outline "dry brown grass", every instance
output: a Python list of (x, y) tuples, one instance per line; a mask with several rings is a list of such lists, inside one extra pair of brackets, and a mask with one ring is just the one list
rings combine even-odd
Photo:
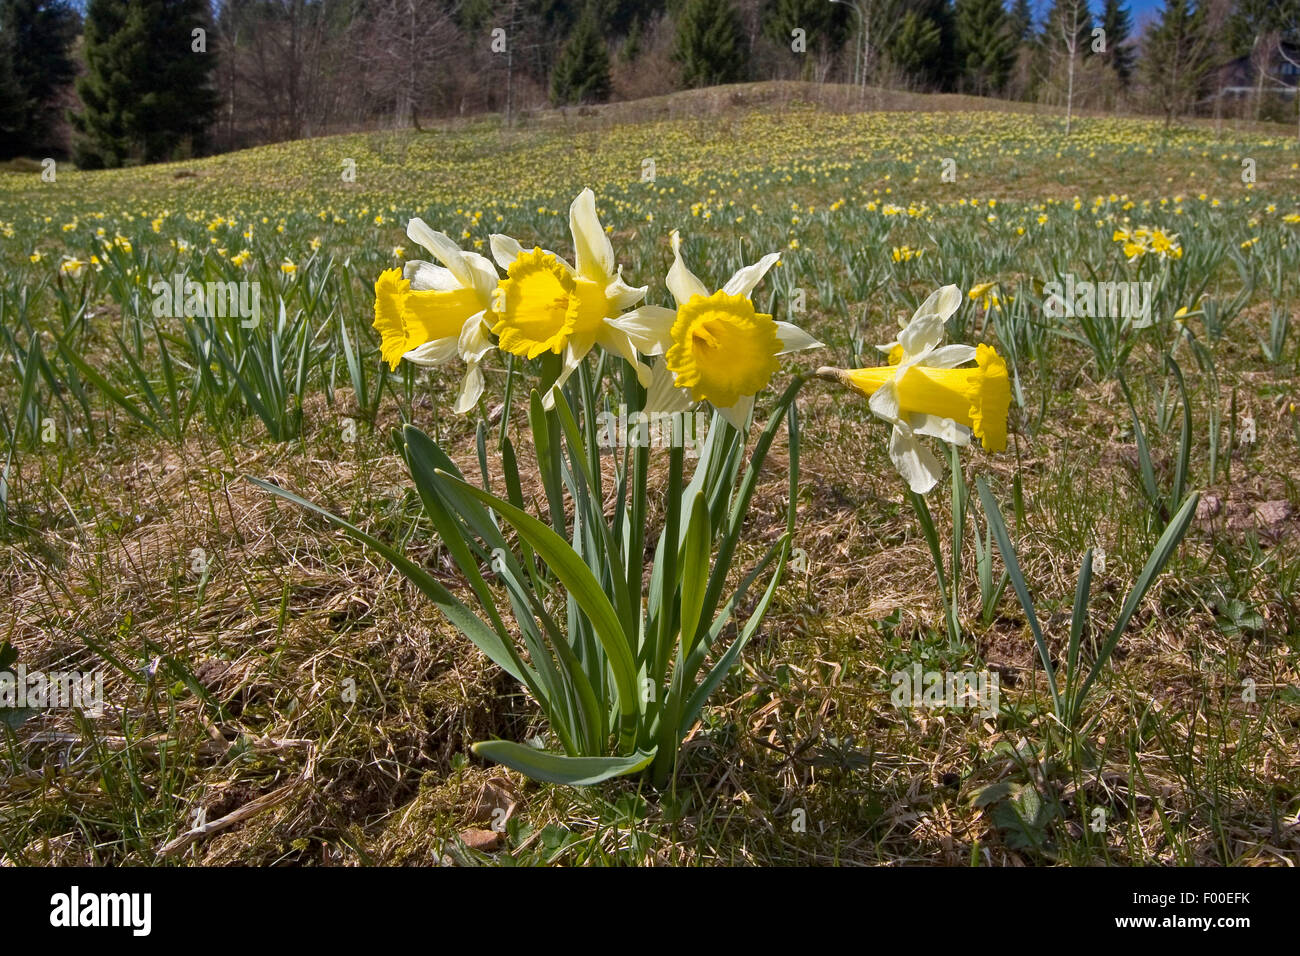
[[(133, 740), (118, 750), (66, 745), (79, 731), (74, 719), (48, 720), (18, 747), (31, 772), (5, 780), (9, 801), (30, 802), (67, 821), (8, 854), (21, 862), (157, 861), (145, 830), (114, 850), (111, 821), (121, 799), (86, 774), (89, 762), (133, 763), (115, 772), (153, 782), (144, 812), (184, 832), (200, 808), (209, 822), (287, 787), (280, 802), (227, 829), (196, 840), (178, 858), (197, 863), (445, 863), (457, 833), (490, 825), (498, 806), (533, 828), (511, 850), (540, 846), (536, 831), (549, 822), (592, 835), (586, 853), (654, 862), (969, 862), (973, 846), (986, 863), (1022, 862), (968, 798), (979, 788), (1026, 772), (1014, 752), (1045, 718), (1031, 712), (1044, 684), (1013, 603), (950, 666), (987, 662), (1026, 717), (999, 730), (959, 712), (898, 711), (887, 704), (888, 675), (903, 647), (945, 655), (929, 630), (940, 617), (928, 554), (860, 408), (813, 384), (800, 401), (805, 424), (798, 546), (808, 553), (807, 579), (786, 590), (735, 678), (688, 741), (678, 790), (698, 795), (690, 813), (652, 827), (642, 843), (602, 816), (601, 803), (462, 760), (471, 742), (491, 736), (522, 738), (542, 730), (535, 709), (393, 571), (316, 520), (248, 486), (241, 474), (266, 475), (382, 535), (407, 530), (414, 511), (401, 460), (385, 448), (381, 427), (353, 447), (337, 446), (331, 412), (314, 408), (301, 448), (253, 443), (228, 454), (196, 435), (179, 450), (142, 444), (98, 450), (66, 493), (94, 506), (62, 520), (50, 554), (9, 550), (0, 597), (15, 610), (10, 635), (30, 665), (93, 664), (84, 636), (116, 634), (118, 647), (138, 649), (135, 668), (148, 666), (153, 647), (179, 665), (140, 685), (113, 673), (108, 697), (121, 707), (105, 724), (129, 727)], [(1127, 639), (1097, 717), (1097, 766), (1077, 780), (1030, 770), (1068, 806), (1083, 796), (1128, 816), (1143, 848), (1112, 840), (1111, 853), (1133, 862), (1211, 861), (1231, 838), (1238, 862), (1277, 862), (1300, 849), (1300, 827), (1271, 816), (1270, 802), (1294, 799), (1296, 712), (1272, 714), (1264, 728), (1231, 699), (1237, 684), (1205, 661), (1222, 658), (1278, 687), (1298, 680), (1285, 644), (1226, 637), (1170, 576)], [(1043, 499), (1074, 455), (1103, 462), (1088, 475), (1092, 494), (1132, 481), (1104, 386), (1078, 403), (1080, 421), (1058, 421), (1021, 454), (1034, 531), (1019, 536), (1026, 576), (1044, 601), (1049, 643), (1060, 654), (1069, 616), (1051, 612), (1072, 590), (1078, 532)], [(1140, 729), (1144, 709), (1167, 717), (1162, 733), (1187, 742), (1186, 760), (1231, 762), (1239, 735), (1255, 736), (1249, 786), (1222, 795), (1216, 828), (1173, 753)], [(776, 451), (753, 507), (749, 558), (782, 527), (784, 451)], [(1113, 614), (1141, 556), (1117, 541), (1097, 587), (1096, 620)], [(455, 588), (451, 564), (420, 527), (407, 550)], [(1246, 532), (1206, 523), (1188, 542), (1186, 566), (1208, 557), (1214, 536)], [(1274, 492), (1277, 476), (1222, 491), (1227, 502), (1258, 500)], [(1117, 508), (1091, 531), (1098, 540), (1115, 540), (1131, 518)], [(1178, 848), (1167, 845), (1160, 814), (1186, 817)], [(195, 547), (212, 557), (205, 583), (188, 570)], [(972, 467), (1005, 477), (1013, 464), (977, 455)], [(794, 810), (807, 811), (810, 835), (790, 832)], [(186, 756), (170, 776), (160, 768), (164, 753)], [(472, 443), (461, 443), (458, 457), (473, 474)], [(191, 674), (209, 701), (178, 683)], [(348, 680), (355, 682), (355, 704), (343, 700)], [(968, 581), (967, 607), (979, 599)]]

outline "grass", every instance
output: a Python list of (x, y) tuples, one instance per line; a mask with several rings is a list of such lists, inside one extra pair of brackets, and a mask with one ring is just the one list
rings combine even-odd
[[(0, 404), (7, 466), (0, 531), (0, 599), (14, 611), (0, 633), (30, 669), (105, 669), (108, 708), (98, 720), (59, 710), (0, 725), (0, 856), (8, 863), (400, 863), (1293, 864), (1300, 849), (1300, 740), (1297, 341), (1276, 331), (1275, 308), (1294, 315), (1300, 259), (1300, 154), (1288, 129), (1221, 130), (1085, 117), (1066, 141), (1059, 118), (930, 101), (931, 113), (845, 112), (758, 89), (734, 91), (697, 116), (698, 93), (632, 113), (534, 117), (508, 133), (482, 122), (417, 133), (364, 133), (123, 172), (0, 173)], [(1007, 454), (965, 454), (968, 483), (983, 474), (1001, 503), (1053, 657), (1066, 655), (1075, 578), (1085, 549), (1100, 549), (1083, 654), (1093, 654), (1159, 534), (1120, 377), (1131, 391), (1160, 490), (1173, 484), (1182, 410), (1163, 356), (1173, 353), (1187, 379), (1193, 422), (1188, 485), (1204, 493), (1192, 531), (1145, 599), (1088, 702), (1081, 733), (1061, 733), (1025, 617), (1009, 588), (985, 624), (974, 574), (963, 577), (961, 641), (949, 640), (930, 554), (866, 403), (815, 382), (801, 392), (800, 569), (789, 572), (763, 628), (688, 738), (676, 785), (659, 795), (624, 781), (581, 790), (538, 785), (468, 756), (472, 741), (545, 734), (537, 709), (377, 556), (243, 481), (251, 473), (301, 493), (406, 551), (453, 589), (464, 587), (425, 521), (390, 434), (408, 420), (430, 433), (476, 476), (475, 423), (495, 420), (505, 373), (494, 364), (482, 408), (461, 420), (450, 411), (460, 369), (384, 372), (368, 314), (374, 276), (411, 255), (404, 219), (417, 214), (471, 248), (498, 230), (566, 253), (568, 199), (591, 184), (627, 275), (667, 305), (668, 231), (683, 229), (689, 258), (710, 283), (774, 249), (784, 261), (756, 291), (756, 304), (817, 334), (828, 348), (788, 362), (774, 389), (798, 366), (865, 364), (922, 297), (942, 283), (1000, 282), (1001, 309), (966, 301), (948, 328), (954, 341), (996, 343), (1018, 379)], [(1155, 281), (1154, 327), (1080, 337), (1078, 324), (1044, 319), (1042, 284), (1062, 274)], [(262, 283), (263, 325), (153, 317), (151, 283), (181, 271), (213, 281), (249, 277)], [(920, 662), (925, 670), (994, 671), (1001, 679), (1001, 714), (892, 706), (890, 675)], [(785, 526), (785, 452), (778, 441), (759, 486), (738, 567), (751, 565)], [(1179, 235), (1181, 259), (1127, 261), (1111, 233), (1145, 224)], [(244, 811), (229, 826), (191, 840), (190, 829)], [(930, 499), (947, 552), (946, 497)], [(1242, 157), (1256, 159), (1258, 182), (1242, 183)], [(513, 415), (507, 428), (524, 456), (529, 444)], [(923, 255), (895, 263), (890, 250), (905, 245)], [(957, 182), (941, 180), (944, 158), (956, 160)], [(356, 159), (356, 182), (342, 180), (342, 159)]]

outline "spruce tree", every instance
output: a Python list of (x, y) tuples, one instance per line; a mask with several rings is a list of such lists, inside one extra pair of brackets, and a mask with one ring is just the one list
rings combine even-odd
[[(833, 5), (825, 0), (769, 0), (763, 18), (763, 34), (785, 52), (799, 56), (805, 80), (811, 78), (817, 55), (831, 52), (842, 46), (846, 38), (844, 13), (848, 10), (842, 5)], [(801, 54), (794, 54), (792, 47), (794, 29), (805, 30), (806, 50)]]
[(1300, 26), (1300, 5), (1294, 0), (1235, 0), (1232, 13), (1227, 22), (1225, 39), (1226, 53), (1233, 57), (1252, 55), (1260, 39), (1271, 32), (1285, 33), (1289, 25), (1293, 30)]
[(1034, 21), (1032, 9), (1029, 0), (1017, 0), (1013, 3), (1009, 15), (1011, 32), (1019, 45), (1032, 41), (1034, 34)]
[(1130, 10), (1119, 0), (1105, 0), (1099, 25), (1105, 30), (1106, 46), (1106, 59), (1124, 87), (1128, 86), (1132, 77), (1135, 60), (1134, 50), (1129, 43), (1132, 28)]
[(934, 64), (933, 73), (940, 89), (953, 89), (962, 73), (957, 61), (957, 29), (954, 9), (950, 0), (923, 0), (914, 5), (919, 12), (924, 12), (926, 16), (938, 25), (940, 30), (940, 46), (938, 62)]
[(84, 34), (84, 53), (88, 72), (77, 80), (77, 91), (84, 110), (71, 118), (79, 134), (74, 147), (74, 157), (78, 165), (91, 168), (120, 166), (131, 157), (135, 123), (132, 112), (135, 104), (144, 91), (147, 38), (139, 9), (133, 12), (130, 0), (92, 0), (88, 6)]
[(84, 38), (87, 73), (76, 84), (84, 109), (72, 119), (80, 134), (75, 151), (78, 164), (90, 166), (118, 166), (131, 161), (153, 162), (170, 158), (185, 139), (195, 149), (202, 149), (207, 129), (216, 111), (217, 97), (210, 81), (216, 57), (208, 43), (209, 9), (207, 0), (89, 0)]
[(58, 93), (73, 80), (76, 71), (70, 50), (80, 28), (80, 17), (66, 0), (0, 0), (0, 91), (0, 115), (0, 128), (7, 129), (1, 148), (9, 156), (45, 149), (50, 146), (50, 134), (58, 114), (55, 102)]
[(678, 19), (676, 42), (673, 58), (680, 66), (683, 86), (698, 87), (741, 81), (746, 74), (747, 54), (739, 15), (732, 0), (687, 0)]
[(23, 116), (26, 99), (14, 76), (11, 37), (5, 33), (0, 33), (0, 145), (0, 158), (8, 158), (21, 152), (24, 129)]
[(627, 63), (634, 62), (640, 55), (642, 51), (642, 31), (639, 17), (633, 17), (628, 32), (619, 54), (621, 61)]
[[(892, 65), (899, 68), (912, 80), (934, 89), (951, 89), (960, 76), (962, 70), (955, 64), (956, 54), (955, 22), (950, 0), (909, 0), (904, 4), (894, 7), (888, 15), (898, 20), (897, 26), (884, 30), (883, 52)], [(857, 29), (858, 23), (851, 15), (846, 24), (848, 34)], [(831, 9), (848, 10), (842, 4)]]
[(937, 78), (934, 67), (940, 58), (942, 38), (940, 25), (925, 14), (916, 10), (908, 10), (903, 16), (897, 31), (892, 35), (887, 53), (893, 64), (914, 79), (924, 82), (934, 82)]
[(558, 105), (581, 103), (602, 102), (608, 99), (611, 85), (609, 56), (594, 9), (589, 3), (575, 25), (558, 63), (552, 73), (551, 84), (551, 99)]
[(957, 0), (955, 9), (957, 57), (962, 76), (968, 86), (978, 94), (995, 93), (1001, 89), (1006, 80), (1015, 56), (1016, 41), (1012, 33), (1010, 18), (1001, 0)]
[(1158, 21), (1149, 28), (1144, 40), (1141, 66), (1146, 85), (1156, 107), (1164, 114), (1166, 125), (1190, 108), (1200, 96), (1212, 63), (1212, 40), (1205, 24), (1205, 8), (1198, 4), (1194, 9), (1187, 0), (1166, 0)]

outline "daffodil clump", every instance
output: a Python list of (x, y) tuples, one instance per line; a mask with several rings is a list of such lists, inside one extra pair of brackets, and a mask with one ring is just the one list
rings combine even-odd
[(746, 428), (755, 396), (766, 388), (779, 367), (779, 356), (822, 345), (797, 327), (756, 310), (750, 297), (755, 287), (780, 258), (775, 252), (738, 271), (721, 289), (712, 292), (683, 264), (680, 233), (672, 232), (673, 265), (665, 281), (677, 307), (672, 309), (643, 303), (649, 288), (626, 283), (607, 233), (596, 213), (594, 192), (587, 188), (571, 204), (568, 217), (575, 253), (572, 263), (554, 252), (496, 233), (489, 238), (492, 256), (504, 276), (482, 255), (461, 250), (450, 238), (414, 218), (408, 228), (409, 239), (429, 250), (441, 265), (416, 260), (382, 273), (375, 285), (374, 327), (381, 335), (381, 354), (394, 370), (402, 360), (427, 367), (460, 358), (468, 369), (454, 408), (463, 414), (473, 408), (484, 390), (480, 363), (493, 349), (531, 361), (551, 354), (559, 361), (558, 373), (548, 382), (542, 399), (546, 408), (595, 346), (628, 362), (641, 386), (652, 389), (653, 401), (647, 412), (669, 414), (706, 400), (736, 429)]
[[(484, 391), (483, 362), (493, 351), (510, 355), (499, 446), (508, 500), (490, 493), (488, 478), (470, 483), (436, 442), (409, 424), (404, 431), (404, 454), (428, 516), (478, 601), (474, 612), (416, 564), (335, 516), (326, 516), (388, 557), (492, 660), (526, 687), (547, 717), (559, 751), (545, 751), (504, 740), (480, 741), (475, 752), (543, 780), (581, 785), (646, 770), (657, 786), (670, 779), (684, 735), (696, 721), (704, 702), (761, 624), (791, 549), (797, 494), (797, 395), (803, 376), (786, 388), (751, 450), (748, 438), (757, 396), (769, 386), (786, 354), (822, 344), (797, 327), (756, 309), (751, 294), (780, 257), (770, 252), (714, 290), (686, 267), (679, 233), (671, 233), (673, 263), (665, 282), (676, 308), (647, 304), (648, 286), (626, 282), (590, 189), (582, 192), (568, 207), (573, 258), (499, 234), (490, 235), (491, 260), (412, 218), (406, 235), (432, 256), (383, 271), (375, 282), (374, 321), (386, 364), (428, 366), (459, 360), (467, 369), (453, 407), (462, 414), (476, 407)], [(731, 567), (760, 469), (778, 430), (789, 423), (790, 489), (785, 531), (736, 591)], [(609, 413), (604, 376), (638, 415), (662, 416), (671, 422), (665, 519), (657, 540), (647, 537), (650, 450), (635, 427), (615, 439), (597, 421)], [(525, 404), (550, 526), (525, 511), (518, 462), (506, 425), (515, 384), (532, 368), (541, 373)], [(685, 411), (706, 402), (715, 410), (691, 480), (684, 481)], [(479, 566), (483, 554), (491, 554), (495, 580), (507, 591), (515, 624), (507, 627)], [(759, 575), (771, 576), (766, 590), (731, 632), (727, 629)], [(602, 451), (616, 458), (616, 494), (606, 495)], [(564, 614), (552, 610), (557, 588), (567, 595)], [(486, 464), (486, 427), (479, 425), (480, 462)], [(310, 507), (304, 500), (265, 484), (268, 490)]]
[(1132, 262), (1139, 260), (1145, 256), (1150, 255), (1165, 259), (1181, 259), (1183, 252), (1177, 234), (1166, 232), (1160, 228), (1143, 226), (1132, 230), (1116, 229), (1112, 235), (1112, 241), (1122, 244), (1123, 254)]

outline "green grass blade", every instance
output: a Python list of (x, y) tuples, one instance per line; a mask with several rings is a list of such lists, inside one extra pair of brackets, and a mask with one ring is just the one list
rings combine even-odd
[(1166, 355), (1166, 364), (1175, 376), (1181, 396), (1183, 414), (1178, 457), (1175, 470), (1174, 484), (1167, 502), (1171, 512), (1175, 504), (1183, 499), (1190, 466), (1190, 456), (1192, 436), (1192, 419), (1190, 399), (1184, 377), (1179, 366), (1171, 355)]
[(1078, 660), (1084, 631), (1086, 627), (1093, 565), (1093, 549), (1089, 548), (1085, 552), (1076, 588), (1071, 621), (1071, 628), (1068, 648), (1067, 681), (1066, 697), (1069, 703), (1071, 721), (1076, 715), (1073, 708), (1074, 697), (1073, 689), (1078, 679)]
[(977, 480), (977, 489), (985, 514), (986, 520), (991, 528), (1005, 567), (1029, 623), (1049, 684), (1055, 712), (1059, 718), (1064, 719), (1063, 702), (1057, 686), (1055, 672), (1033, 601), (1025, 582), (1001, 512), (984, 479), (981, 475)]
[(1076, 713), (1080, 710), (1089, 690), (1113, 652), (1141, 601), (1182, 540), (1195, 515), (1200, 493), (1193, 492), (1185, 501), (1180, 509), (1165, 529), (1123, 605), (1119, 616), (1105, 644), (1100, 651), (1085, 681), (1078, 691), (1072, 709)]

